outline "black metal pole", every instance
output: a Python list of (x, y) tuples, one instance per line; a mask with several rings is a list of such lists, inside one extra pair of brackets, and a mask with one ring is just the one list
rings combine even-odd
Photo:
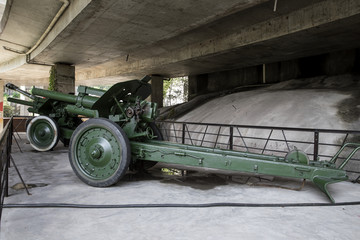
[(186, 125), (184, 122), (182, 125), (182, 144), (185, 144), (185, 129)]
[(316, 161), (318, 160), (318, 156), (319, 140), (319, 133), (320, 132), (316, 131), (314, 133), (314, 159), (312, 160)]
[(230, 127), (229, 131), (230, 129), (229, 143), (229, 149), (232, 150), (233, 150), (233, 127)]
[(10, 121), (10, 123), (7, 130), (8, 131), (6, 149), (6, 158), (5, 175), (5, 185), (4, 189), (5, 193), (4, 196), (7, 197), (9, 196), (8, 190), (9, 186), (8, 181), (9, 183), (8, 170), (8, 169), (10, 165), (10, 160), (11, 148), (13, 132), (13, 118), (11, 118)]

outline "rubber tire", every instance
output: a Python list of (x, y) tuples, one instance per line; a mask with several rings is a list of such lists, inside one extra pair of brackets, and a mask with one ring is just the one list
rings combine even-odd
[[(73, 170), (80, 180), (89, 185), (95, 187), (108, 187), (117, 183), (126, 173), (129, 167), (130, 162), (131, 158), (131, 152), (130, 143), (128, 138), (125, 133), (120, 126), (113, 122), (107, 119), (103, 118), (91, 118), (78, 126), (75, 130), (70, 140), (69, 157), (70, 164)], [(90, 178), (83, 173), (77, 163), (75, 155), (76, 151), (76, 144), (79, 139), (85, 132), (94, 128), (95, 127), (100, 127), (105, 129), (111, 132), (120, 146), (121, 148), (121, 159), (120, 163), (117, 167), (117, 169), (113, 175), (106, 179), (100, 180)]]
[[(39, 116), (34, 118), (33, 118), (27, 123), (26, 130), (26, 135), (28, 140), (33, 148), (38, 151), (43, 152), (51, 150), (56, 146), (59, 140), (59, 137), (60, 133), (58, 125), (52, 118), (45, 116)], [(53, 127), (53, 131), (54, 129), (56, 135), (54, 139), (50, 145), (44, 148), (42, 148), (36, 145), (33, 140), (29, 137), (31, 129), (31, 128), (36, 121), (41, 120), (41, 119), (45, 120)]]

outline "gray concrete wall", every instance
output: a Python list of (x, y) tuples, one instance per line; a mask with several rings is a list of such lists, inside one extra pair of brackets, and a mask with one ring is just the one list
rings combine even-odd
[(292, 79), (312, 77), (324, 75), (330, 76), (349, 73), (360, 73), (360, 48), (327, 53), (325, 54), (279, 62), (270, 63), (244, 68), (198, 75), (189, 76), (189, 99), (191, 99), (198, 95), (205, 93), (227, 90), (242, 86), (259, 84), (264, 83), (275, 83)]
[(324, 64), (324, 69), (323, 69), (327, 76), (328, 75), (335, 75), (347, 73), (352, 72), (360, 71), (360, 67), (359, 63), (356, 63), (357, 58), (360, 59), (360, 49), (355, 49), (357, 50), (350, 50), (335, 52), (327, 54)]
[(187, 78), (189, 79), (188, 81), (189, 95), (189, 100), (193, 98), (198, 95), (200, 95), (207, 92), (208, 80), (208, 74), (202, 74), (200, 75), (191, 75)]
[(291, 60), (289, 61), (285, 61), (267, 64), (266, 63), (263, 67), (263, 83), (274, 83), (284, 81), (291, 79), (295, 79), (301, 76), (300, 71), (299, 61), (297, 60)]
[[(262, 75), (262, 71), (261, 66), (256, 66), (252, 67), (244, 68), (230, 71), (225, 71), (216, 73), (212, 73), (208, 74), (208, 90), (211, 92), (219, 90), (229, 89), (240, 86), (248, 85), (257, 84), (261, 83)], [(223, 80), (226, 79), (226, 81)]]

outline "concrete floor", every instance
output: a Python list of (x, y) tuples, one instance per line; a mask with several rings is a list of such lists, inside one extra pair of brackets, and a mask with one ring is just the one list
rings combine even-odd
[[(260, 208), (236, 207), (194, 208), (157, 208), (135, 209), (67, 209), (62, 208), (32, 209), (8, 208), (2, 209), (1, 240), (34, 239), (38, 240), (95, 239), (262, 239), (359, 239), (360, 205), (354, 206), (304, 207), (266, 207)], [(328, 203), (325, 195), (308, 182), (301, 191), (250, 184), (260, 181), (255, 177), (249, 178), (242, 176), (228, 176), (204, 173), (192, 173), (186, 177), (165, 175), (158, 169), (151, 170), (151, 174), (128, 174), (123, 181), (110, 188), (93, 188), (82, 183), (74, 174), (68, 161), (67, 149), (59, 145), (51, 152), (40, 153), (33, 151), (29, 145), (22, 141), (21, 146), (23, 153), (19, 152), (14, 144), (12, 155), (26, 183), (38, 186), (30, 189), (32, 195), (28, 196), (24, 189), (18, 190), (10, 189), (10, 197), (5, 199), (5, 204), (16, 203), (65, 203), (88, 204), (191, 203), (235, 202), (240, 203)], [(348, 182), (332, 184), (329, 188), (337, 202), (360, 201), (360, 185)], [(292, 187), (301, 185), (297, 181), (276, 178), (272, 181), (262, 180), (262, 183)], [(13, 167), (10, 170), (10, 187), (20, 182)]]

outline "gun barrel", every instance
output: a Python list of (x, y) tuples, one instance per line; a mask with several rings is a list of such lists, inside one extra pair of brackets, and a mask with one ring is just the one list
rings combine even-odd
[(34, 100), (37, 98), (28, 92), (21, 89), (15, 85), (10, 83), (8, 83), (4, 86), (6, 86), (6, 88), (16, 91)]
[(11, 102), (24, 105), (28, 106), (32, 106), (34, 105), (33, 102), (23, 100), (14, 98), (10, 98), (10, 96), (7, 100), (10, 102)]
[(55, 100), (73, 104), (78, 104), (86, 108), (91, 108), (95, 102), (99, 99), (98, 97), (86, 96), (77, 96), (69, 94), (66, 94), (58, 92), (41, 89), (37, 88), (33, 88), (32, 90), (32, 94), (35, 95), (44, 97)]

